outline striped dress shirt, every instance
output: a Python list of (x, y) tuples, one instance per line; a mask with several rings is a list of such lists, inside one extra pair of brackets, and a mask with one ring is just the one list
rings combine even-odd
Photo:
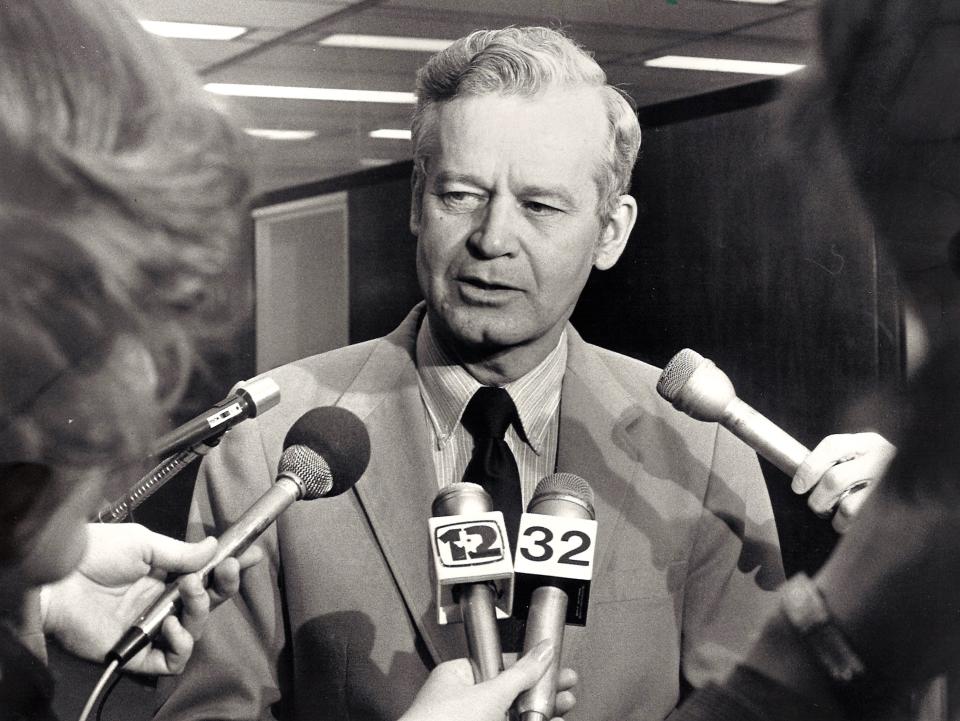
[[(430, 331), (429, 319), (425, 317), (418, 334), (416, 348), (419, 388), (433, 437), (432, 451), (438, 490), (461, 480), (472, 454), (473, 438), (460, 422), (464, 409), (476, 390), (482, 385), (475, 379), (441, 347)], [(565, 329), (556, 346), (539, 365), (520, 378), (504, 386), (516, 406), (521, 426), (519, 430), (512, 424), (507, 432), (505, 439), (517, 462), (521, 484), (522, 502), (525, 509), (539, 480), (554, 472), (557, 452), (561, 387), (567, 360), (567, 337)]]

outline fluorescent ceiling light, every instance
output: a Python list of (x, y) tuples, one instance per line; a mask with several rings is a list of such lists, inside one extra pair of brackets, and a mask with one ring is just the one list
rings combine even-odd
[(140, 24), (150, 33), (161, 36), (171, 38), (210, 40), (219, 40), (226, 41), (235, 39), (249, 31), (246, 27), (176, 22), (145, 20), (140, 20)]
[(314, 130), (265, 129), (253, 128), (245, 128), (243, 131), (252, 136), (274, 140), (306, 140), (316, 137), (318, 133)]
[(356, 102), (366, 102), (404, 104), (412, 104), (416, 102), (415, 94), (408, 92), (384, 91), (308, 87), (218, 83), (209, 83), (204, 86), (207, 91), (218, 94), (245, 97)]
[(766, 75), (785, 75), (803, 69), (805, 65), (770, 62), (763, 62), (727, 59), (683, 56), (663, 56), (645, 61), (645, 66), (664, 68)]
[(319, 44), (328, 46), (371, 49), (396, 50), (422, 52), (439, 52), (449, 46), (454, 41), (445, 39), (426, 38), (397, 36), (390, 36), (336, 33), (320, 40)]
[(387, 159), (361, 158), (358, 163), (364, 167), (379, 167), (392, 164), (399, 161)]
[(412, 135), (410, 129), (400, 129), (382, 128), (370, 132), (368, 136), (372, 138), (385, 139), (411, 140)]

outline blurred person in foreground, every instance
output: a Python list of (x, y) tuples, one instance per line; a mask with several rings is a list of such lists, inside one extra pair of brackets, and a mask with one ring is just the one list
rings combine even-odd
[(823, 568), (812, 579), (792, 578), (782, 592), (782, 611), (771, 619), (748, 658), (724, 685), (707, 687), (678, 713), (677, 721), (783, 719), (823, 720), (904, 717), (910, 713), (907, 695), (942, 670), (955, 668), (960, 658), (960, 368), (960, 329), (955, 316), (960, 304), (960, 81), (957, 71), (957, 48), (960, 41), (960, 0), (828, 0), (821, 8), (821, 63), (811, 91), (802, 97), (804, 119), (821, 118), (809, 142), (826, 142), (838, 147), (869, 209), (881, 243), (897, 267), (907, 297), (928, 298), (932, 278), (939, 290), (938, 307), (919, 313), (926, 318), (931, 340), (926, 360), (909, 381), (905, 394), (890, 411), (904, 416), (898, 455)]
[[(213, 538), (192, 545), (153, 533), (136, 524), (86, 524), (95, 510), (125, 487), (125, 474), (136, 467), (187, 383), (195, 340), (231, 318), (207, 293), (223, 279), (236, 245), (248, 184), (239, 132), (210, 102), (190, 72), (155, 43), (126, 11), (111, 0), (22, 0), (0, 4), (0, 311), (0, 673), (0, 720), (52, 720), (53, 680), (44, 667), (46, 636), (83, 658), (98, 661), (145, 606), (162, 590), (167, 573), (183, 574), (200, 568), (216, 551)], [(181, 672), (211, 608), (238, 589), (240, 566), (255, 563), (261, 554), (257, 548), (217, 566), (209, 592), (194, 573), (180, 579), (184, 611), (167, 619), (157, 642), (132, 660), (127, 669), (152, 675)], [(410, 720), (457, 717), (465, 706), (480, 721), (492, 718), (545, 671), (553, 651), (542, 648), (493, 681), (479, 686), (462, 683), (437, 695), (437, 682), (427, 687)], [(464, 662), (453, 662), (436, 672), (438, 682), (462, 677)], [(559, 697), (561, 709), (573, 698)]]
[[(52, 680), (44, 667), (46, 635), (82, 657), (99, 662), (126, 627), (163, 587), (166, 575), (194, 572), (215, 554), (214, 539), (188, 545), (133, 524), (87, 525), (99, 505), (122, 492), (182, 391), (190, 369), (193, 340), (220, 311), (209, 304), (204, 289), (218, 282), (234, 248), (247, 188), (239, 133), (210, 103), (189, 71), (173, 60), (116, 3), (97, 0), (20, 0), (0, 5), (0, 355), (0, 719), (51, 719)], [(238, 589), (240, 564), (231, 558), (216, 567), (209, 594), (195, 573), (182, 578), (183, 612), (166, 620), (159, 641), (136, 657), (127, 668), (152, 675), (181, 671), (211, 607)], [(243, 560), (251, 564), (260, 555), (256, 550)]]
[[(909, 695), (937, 673), (956, 666), (960, 653), (960, 435), (960, 325), (943, 321), (960, 305), (960, 98), (955, 49), (960, 41), (960, 0), (827, 0), (821, 9), (821, 57), (819, 73), (801, 99), (806, 124), (814, 113), (819, 120), (812, 139), (805, 128), (797, 135), (838, 147), (868, 205), (882, 244), (897, 264), (907, 296), (924, 297), (931, 276), (939, 277), (940, 309), (922, 314), (939, 327), (925, 362), (890, 411), (904, 415), (899, 454), (878, 437), (827, 440), (800, 477), (801, 484), (827, 465), (829, 456), (845, 457), (852, 450), (868, 461), (851, 475), (884, 476), (868, 500), (858, 499), (859, 512), (824, 567), (811, 579), (795, 576), (780, 591), (781, 607), (767, 622), (750, 652), (727, 679), (697, 689), (670, 721), (831, 721), (910, 717)], [(837, 454), (837, 444), (849, 447)]]

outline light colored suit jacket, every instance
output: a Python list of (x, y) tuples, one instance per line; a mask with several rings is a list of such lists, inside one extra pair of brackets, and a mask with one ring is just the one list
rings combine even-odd
[[(414, 364), (415, 337), (424, 311), (420, 304), (390, 336), (299, 361), (268, 373), (282, 388), (282, 404), (261, 417), (237, 426), (204, 461), (191, 512), (190, 538), (223, 530), (272, 484), (286, 431), (307, 409), (334, 404), (353, 410), (366, 425), (371, 437), (371, 464), (353, 490), (335, 498), (296, 502), (261, 539), (268, 560), (246, 573), (239, 596), (214, 612), (183, 676), (163, 682), (158, 718), (197, 721), (205, 719), (395, 720), (408, 706), (436, 662), (467, 655), (462, 626), (437, 626), (432, 597), (427, 521), (437, 488), (429, 447), (430, 437)], [(657, 369), (585, 343), (570, 326), (568, 364), (563, 383), (557, 469), (584, 477), (595, 491), (599, 535), (587, 626), (566, 628), (562, 659), (579, 673), (578, 705), (567, 721), (662, 719), (675, 707), (684, 681), (697, 685), (726, 671), (771, 607), (771, 590), (783, 580), (777, 537), (768, 497), (754, 453), (720, 427), (688, 419), (656, 396)]]

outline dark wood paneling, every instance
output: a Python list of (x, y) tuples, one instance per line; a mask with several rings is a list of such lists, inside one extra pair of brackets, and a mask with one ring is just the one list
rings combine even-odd
[(382, 336), (395, 328), (414, 304), (422, 298), (417, 281), (415, 268), (416, 240), (409, 230), (408, 223), (410, 200), (410, 163), (404, 163), (407, 172), (399, 179), (389, 179), (366, 186), (351, 189), (348, 196), (350, 237), (349, 256), (350, 277), (349, 290), (350, 315), (349, 334), (352, 343)]

